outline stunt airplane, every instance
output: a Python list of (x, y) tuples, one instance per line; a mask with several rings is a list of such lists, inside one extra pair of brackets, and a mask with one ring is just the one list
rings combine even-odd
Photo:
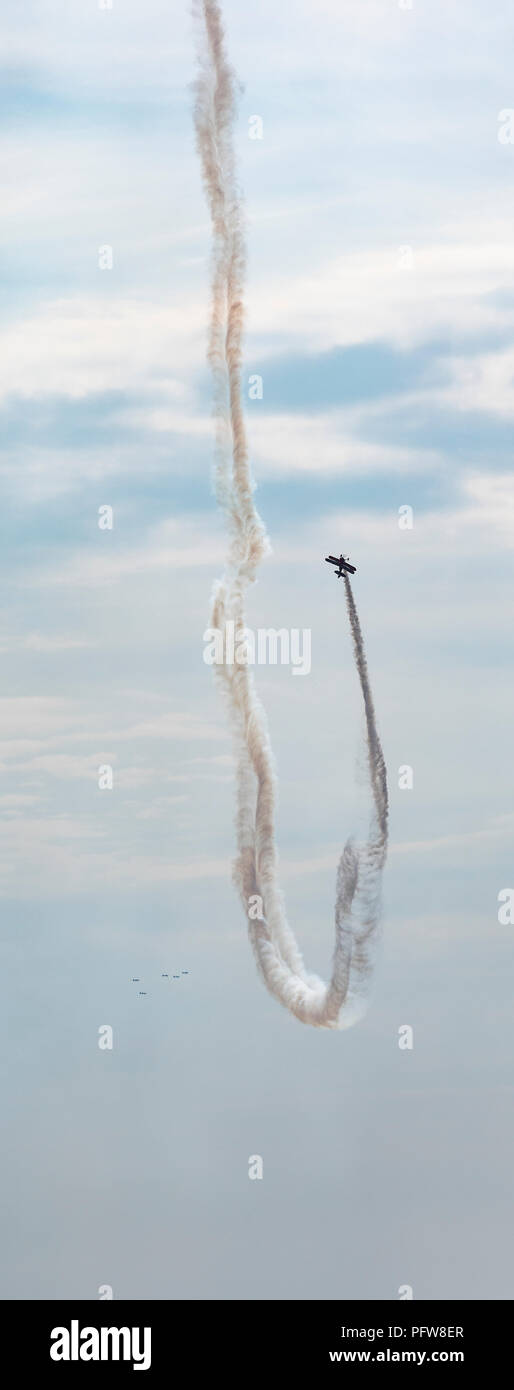
[(356, 568), (350, 564), (348, 558), (341, 554), (338, 558), (331, 555), (325, 558), (327, 563), (330, 563), (337, 567), (336, 572), (336, 577), (341, 578), (344, 572), (348, 572), (353, 574), (356, 572)]

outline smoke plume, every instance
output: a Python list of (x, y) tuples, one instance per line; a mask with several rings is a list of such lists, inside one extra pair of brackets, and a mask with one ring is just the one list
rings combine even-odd
[[(379, 923), (381, 877), (387, 850), (387, 786), (385, 766), (377, 729), (361, 631), (349, 578), (345, 573), (346, 599), (356, 664), (364, 702), (368, 761), (373, 810), (367, 842), (359, 846), (347, 841), (337, 868), (334, 953), (329, 984), (307, 971), (288, 919), (279, 883), (275, 837), (276, 778), (266, 719), (247, 664), (222, 664), (215, 668), (226, 697), (237, 749), (237, 857), (233, 876), (242, 900), (257, 966), (269, 991), (300, 1021), (319, 1027), (345, 1028), (358, 1020), (365, 1008)], [(216, 446), (215, 482), (217, 499), (228, 520), (229, 544), (225, 573), (215, 587), (210, 624), (225, 636), (227, 621), (233, 622), (236, 634), (245, 628), (245, 595), (269, 546), (265, 528), (255, 507), (249, 463), (241, 390), (245, 241), (242, 202), (235, 167), (233, 135), (238, 83), (227, 60), (220, 7), (216, 0), (195, 0), (193, 7), (198, 35), (199, 76), (195, 86), (195, 131), (212, 226), (212, 291), (208, 357), (213, 375)]]

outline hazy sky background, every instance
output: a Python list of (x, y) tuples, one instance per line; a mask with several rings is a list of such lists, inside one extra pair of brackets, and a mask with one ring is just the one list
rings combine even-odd
[[(512, 598), (514, 362), (514, 146), (498, 142), (499, 112), (514, 105), (512, 6), (505, 0), (414, 0), (411, 12), (391, 0), (298, 0), (224, 4), (230, 54), (243, 85), (237, 146), (247, 211), (249, 251), (245, 376), (262, 374), (265, 397), (246, 404), (259, 504), (274, 546), (249, 603), (252, 626), (312, 628), (312, 673), (298, 678), (284, 665), (257, 669), (280, 776), (279, 844), (289, 913), (309, 966), (326, 976), (332, 944), (335, 871), (342, 843), (362, 818), (361, 708), (341, 588), (322, 561), (328, 549), (350, 553), (390, 783), (391, 846), (386, 875), (382, 957), (369, 1016), (348, 1034), (323, 1033), (300, 1025), (268, 996), (256, 972), (229, 869), (234, 848), (233, 761), (224, 708), (202, 653), (211, 585), (223, 565), (224, 535), (211, 493), (212, 427), (206, 366), (210, 233), (193, 136), (194, 37), (188, 3), (172, 0), (118, 0), (105, 12), (92, 0), (28, 0), (4, 13), (0, 358), (2, 434), (0, 883), (7, 966), (2, 973), (6, 1110), (4, 1298), (92, 1298), (108, 1282), (117, 1298), (394, 1298), (409, 1283), (416, 1298), (511, 1298), (513, 928), (498, 924), (497, 892), (513, 883)], [(115, 789), (99, 792), (97, 769), (113, 764)], [(98, 507), (114, 506), (114, 531), (98, 529)], [(98, 1027), (114, 1027), (113, 1052), (98, 1050)], [(398, 1049), (398, 1027), (414, 1027), (414, 1051)], [(398, 767), (414, 768), (414, 790), (398, 790)], [(247, 1179), (251, 1154), (263, 1156), (264, 1180)], [(413, 531), (397, 527), (401, 504), (414, 507)], [(99, 270), (98, 247), (113, 246), (113, 270)], [(263, 140), (248, 138), (250, 116), (264, 120)]]

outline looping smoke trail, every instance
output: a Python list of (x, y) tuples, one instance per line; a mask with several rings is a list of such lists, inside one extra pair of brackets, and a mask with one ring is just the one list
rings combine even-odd
[[(350, 1027), (364, 1011), (379, 921), (381, 875), (387, 851), (387, 787), (385, 766), (377, 731), (361, 631), (349, 579), (345, 574), (346, 599), (366, 718), (368, 759), (374, 811), (367, 842), (357, 848), (350, 839), (343, 850), (337, 869), (334, 954), (329, 984), (308, 973), (287, 918), (278, 879), (275, 833), (276, 781), (266, 719), (247, 665), (218, 665), (217, 672), (226, 693), (237, 746), (237, 858), (233, 874), (248, 919), (250, 939), (260, 973), (269, 991), (301, 1021), (323, 1028)], [(193, 11), (199, 33), (199, 77), (196, 83), (194, 113), (197, 144), (212, 223), (212, 298), (208, 356), (213, 375), (216, 440), (216, 496), (229, 521), (230, 545), (225, 574), (218, 583), (212, 601), (211, 626), (223, 634), (224, 648), (227, 621), (233, 622), (236, 635), (245, 628), (245, 592), (270, 544), (254, 503), (242, 403), (241, 378), (245, 252), (241, 194), (237, 184), (233, 144), (237, 83), (226, 57), (220, 7), (216, 0), (194, 0)], [(254, 919), (248, 912), (251, 899), (263, 901), (263, 916)]]

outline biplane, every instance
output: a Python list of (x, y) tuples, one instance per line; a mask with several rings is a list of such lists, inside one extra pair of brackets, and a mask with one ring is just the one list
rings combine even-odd
[(331, 555), (325, 557), (327, 563), (330, 563), (336, 566), (336, 577), (341, 578), (345, 572), (353, 574), (356, 572), (356, 567), (351, 565), (347, 557), (345, 557), (341, 554), (338, 558)]

